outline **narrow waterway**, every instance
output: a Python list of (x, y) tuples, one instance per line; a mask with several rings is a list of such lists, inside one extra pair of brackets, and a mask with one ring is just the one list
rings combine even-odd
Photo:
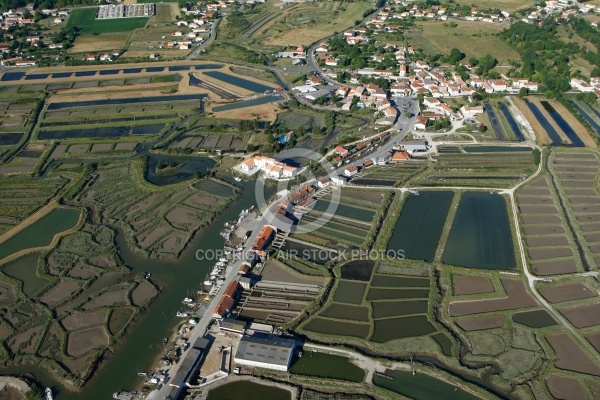
[[(221, 249), (225, 243), (219, 233), (224, 223), (237, 218), (241, 210), (256, 204), (254, 190), (254, 183), (243, 183), (244, 189), (237, 200), (219, 217), (205, 229), (197, 233), (186, 250), (179, 259), (169, 261), (149, 260), (144, 257), (130, 251), (125, 242), (123, 235), (119, 234), (117, 240), (118, 251), (124, 263), (134, 272), (152, 272), (152, 279), (161, 287), (162, 293), (129, 331), (121, 345), (114, 349), (114, 355), (110, 352), (80, 393), (69, 392), (40, 367), (26, 366), (0, 369), (0, 373), (7, 374), (26, 372), (33, 374), (42, 385), (51, 387), (56, 394), (54, 398), (58, 400), (103, 400), (111, 398), (113, 393), (120, 389), (134, 390), (144, 378), (138, 377), (137, 372), (147, 372), (161, 352), (163, 347), (162, 342), (163, 338), (170, 335), (175, 325), (182, 321), (174, 315), (180, 308), (183, 298), (192, 294), (201, 287), (203, 279), (214, 262), (196, 260), (195, 254), (198, 249)], [(266, 199), (274, 194), (274, 188), (267, 188)]]

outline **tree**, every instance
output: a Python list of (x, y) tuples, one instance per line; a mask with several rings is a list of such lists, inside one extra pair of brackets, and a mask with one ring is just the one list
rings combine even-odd
[(524, 87), (522, 87), (519, 91), (518, 95), (521, 99), (522, 98), (526, 97), (529, 93), (529, 89)]
[(495, 67), (497, 63), (497, 60), (492, 56), (488, 54), (480, 58), (476, 73), (479, 75), (487, 75), (491, 69)]
[(449, 64), (455, 64), (459, 62), (460, 60), (464, 58), (464, 54), (458, 49), (456, 48), (452, 48), (449, 55), (448, 55), (447, 59)]

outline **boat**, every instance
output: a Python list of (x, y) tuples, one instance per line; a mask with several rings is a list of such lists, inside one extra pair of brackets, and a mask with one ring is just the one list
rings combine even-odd
[(151, 275), (151, 273), (147, 273), (145, 277), (146, 279), (150, 279)]
[(186, 313), (183, 313), (178, 311), (176, 314), (177, 317), (184, 318), (188, 316)]
[(114, 393), (113, 394), (113, 398), (119, 400), (129, 400), (133, 399), (136, 394), (136, 392), (119, 391)]
[(239, 182), (239, 181), (243, 180), (239, 177), (235, 177), (234, 179)]
[(48, 400), (53, 400), (53, 396), (52, 391), (50, 388), (46, 388), (45, 391), (45, 399)]
[(137, 375), (143, 377), (143, 376), (147, 376), (147, 373), (145, 372), (138, 372)]
[(168, 341), (168, 338), (164, 337), (166, 338), (163, 338), (163, 345), (166, 345)]
[(193, 299), (187, 297), (183, 299), (183, 303), (192, 303), (193, 301)]

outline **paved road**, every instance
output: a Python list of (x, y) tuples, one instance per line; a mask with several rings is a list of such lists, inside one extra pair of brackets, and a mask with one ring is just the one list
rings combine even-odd
[(213, 22), (211, 26), (211, 30), (209, 36), (206, 41), (197, 46), (186, 58), (188, 60), (193, 60), (197, 58), (197, 55), (213, 42), (216, 37), (217, 26), (221, 20), (220, 18)]
[[(390, 132), (391, 138), (385, 143), (367, 152), (362, 156), (349, 162), (347, 165), (340, 166), (335, 172), (339, 175), (343, 175), (343, 171), (347, 168), (348, 165), (354, 165), (361, 166), (366, 160), (384, 155), (392, 151), (392, 148), (405, 138), (408, 133), (411, 132), (419, 112), (419, 106), (417, 98), (401, 98), (400, 103), (405, 102), (407, 105), (407, 111), (401, 113), (397, 120), (392, 127), (377, 134), (370, 137), (375, 137), (381, 133), (386, 132)], [(359, 142), (365, 139), (361, 139)]]
[[(212, 319), (212, 312), (220, 300), (223, 293), (231, 282), (234, 281), (243, 261), (237, 260), (232, 263), (225, 278), (225, 282), (207, 309), (207, 311), (201, 318), (199, 322), (194, 328), (189, 335), (188, 342), (193, 344), (197, 338), (204, 336)], [(153, 393), (147, 397), (147, 400), (163, 400), (169, 393), (172, 387), (167, 383), (157, 392)], [(181, 365), (191, 348), (184, 352), (180, 358), (178, 363), (170, 368), (168, 375), (170, 380), (175, 376)], [(250, 250), (259, 233), (259, 229), (255, 229), (252, 234), (248, 239), (244, 248), (244, 254)], [(256, 225), (260, 227), (268, 223), (267, 216), (269, 212), (263, 212), (257, 221)], [(279, 197), (268, 205), (268, 209), (273, 213), (279, 202)]]

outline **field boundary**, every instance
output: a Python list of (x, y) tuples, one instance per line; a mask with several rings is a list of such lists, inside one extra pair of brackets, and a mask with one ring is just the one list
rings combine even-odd
[[(61, 238), (70, 234), (76, 232), (82, 228), (84, 224), (87, 217), (87, 212), (84, 212), (81, 208), (75, 207), (67, 207), (70, 208), (75, 208), (80, 210), (80, 215), (77, 224), (73, 227), (67, 230), (55, 234), (51, 241), (48, 245), (35, 247), (24, 249), (18, 252), (12, 254), (0, 260), (0, 265), (3, 265), (29, 254), (34, 253), (39, 251), (50, 250), (56, 247), (58, 243)], [(28, 227), (42, 218), (46, 215), (40, 216), (29, 224), (21, 229), (22, 230)], [(55, 208), (53, 208), (49, 211), (51, 211)]]

